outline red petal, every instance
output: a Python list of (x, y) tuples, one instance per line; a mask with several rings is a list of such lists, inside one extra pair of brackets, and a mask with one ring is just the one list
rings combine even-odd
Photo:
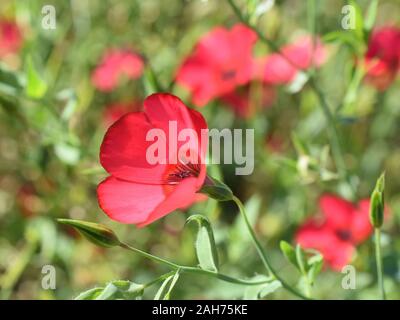
[(303, 248), (311, 248), (319, 251), (323, 256), (326, 263), (333, 269), (339, 271), (344, 266), (350, 262), (355, 250), (354, 246), (350, 242), (346, 242), (339, 239), (331, 228), (327, 224), (317, 225), (312, 219), (303, 225), (298, 231), (296, 235), (296, 240)]
[(186, 179), (176, 186), (169, 186), (166, 188), (161, 185), (148, 185), (129, 182), (117, 179), (113, 177), (109, 177), (98, 185), (97, 193), (99, 204), (103, 211), (112, 219), (124, 223), (128, 223), (137, 224), (140, 228), (154, 221), (179, 208), (183, 208), (188, 206), (196, 200), (196, 178), (190, 178)]
[(351, 227), (352, 239), (356, 245), (366, 240), (373, 232), (373, 228), (370, 222), (369, 217), (369, 203), (370, 203), (369, 199), (365, 199), (360, 201), (357, 207), (353, 212)]
[(320, 207), (323, 213), (326, 218), (326, 223), (331, 227), (337, 230), (345, 231), (348, 230), (350, 231), (351, 225), (352, 215), (355, 208), (353, 204), (350, 202), (340, 198), (334, 195), (327, 194), (320, 197)]
[[(206, 104), (211, 100), (231, 91), (238, 85), (242, 85), (250, 81), (252, 70), (252, 49), (257, 37), (253, 31), (244, 25), (239, 24), (234, 26), (231, 30), (219, 27), (212, 30), (207, 34), (201, 38), (194, 51), (185, 61), (178, 71), (176, 78), (179, 83), (189, 89), (192, 94), (193, 101), (196, 105), (201, 106)], [(225, 73), (232, 74), (232, 76), (224, 77)]]
[(265, 64), (264, 71), (264, 81), (271, 84), (284, 84), (288, 83), (293, 80), (297, 72), (297, 70), (280, 54), (276, 53), (271, 55), (267, 57)]
[[(177, 164), (178, 159), (169, 159), (168, 155), (169, 147), (169, 125), (170, 121), (176, 121), (177, 129), (177, 133), (184, 129), (193, 129), (197, 134), (198, 139), (196, 144), (188, 138), (184, 141), (177, 141), (177, 137), (174, 137), (178, 147), (172, 154), (177, 155), (179, 148), (184, 145), (193, 151), (199, 158), (199, 163), (204, 163), (207, 147), (207, 139), (203, 139), (203, 143), (201, 143), (201, 129), (207, 129), (207, 125), (201, 114), (196, 111), (188, 109), (178, 98), (169, 94), (155, 94), (148, 97), (144, 103), (145, 112), (134, 113), (130, 113), (122, 117), (109, 128), (104, 138), (100, 151), (100, 161), (103, 167), (112, 175), (120, 179), (139, 183), (156, 184), (160, 184), (165, 183), (165, 177), (164, 173), (167, 171), (168, 163)], [(146, 141), (146, 136), (149, 130), (155, 128), (162, 129), (166, 136), (166, 155), (165, 164), (149, 164), (146, 155), (147, 150), (155, 142), (151, 141)], [(203, 134), (208, 134), (205, 130)]]
[(112, 175), (120, 179), (151, 184), (157, 183), (161, 183), (165, 169), (165, 165), (150, 165), (146, 158), (146, 149), (154, 142), (150, 141), (146, 141), (146, 134), (152, 127), (148, 122), (144, 113), (128, 113), (113, 124), (108, 130), (105, 136), (100, 149), (100, 161), (103, 167)]

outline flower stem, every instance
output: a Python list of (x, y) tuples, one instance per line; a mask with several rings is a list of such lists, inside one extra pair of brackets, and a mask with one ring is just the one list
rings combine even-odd
[(280, 281), (283, 287), (294, 295), (302, 299), (310, 299), (305, 296), (287, 283), (281, 278), (273, 268), (266, 255), (250, 223), (244, 207), (241, 201), (234, 195), (233, 200), (237, 205), (242, 216), (245, 222), (247, 228), (251, 236), (252, 240), (261, 259), (266, 269), (271, 276)]
[(375, 228), (375, 246), (376, 260), (377, 272), (378, 280), (378, 284), (380, 288), (381, 294), (383, 300), (386, 300), (386, 295), (384, 287), (383, 276), (383, 267), (381, 251), (381, 232), (380, 228)]
[[(252, 281), (241, 279), (234, 278), (220, 273), (202, 269), (195, 267), (186, 266), (182, 266), (166, 260), (153, 255), (124, 243), (121, 243), (120, 247), (136, 253), (144, 257), (156, 262), (164, 265), (174, 270), (174, 271), (179, 270), (183, 272), (195, 274), (205, 275), (217, 278), (223, 281), (235, 284), (244, 285), (257, 285), (264, 284), (270, 282), (270, 280), (256, 281)], [(164, 274), (165, 278), (166, 278), (168, 274)], [(159, 278), (155, 280), (159, 281)]]

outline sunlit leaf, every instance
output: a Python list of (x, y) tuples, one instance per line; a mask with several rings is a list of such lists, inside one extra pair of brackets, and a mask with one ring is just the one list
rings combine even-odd
[(195, 246), (196, 250), (196, 254), (201, 268), (206, 270), (215, 271), (215, 273), (218, 269), (218, 256), (213, 233), (210, 222), (205, 216), (199, 215), (192, 215), (187, 219), (187, 223), (194, 221), (197, 223), (198, 229)]
[[(282, 285), (280, 281), (276, 280), (271, 280), (271, 281), (264, 284), (258, 285), (247, 286), (245, 290), (244, 297), (242, 297), (246, 300), (256, 300), (264, 298), (278, 289), (282, 287)], [(267, 277), (262, 275), (257, 275), (257, 276), (252, 279), (252, 280), (257, 281), (262, 281), (264, 280), (267, 281), (271, 279)]]
[(47, 90), (48, 87), (46, 83), (42, 78), (37, 70), (34, 65), (31, 57), (29, 55), (26, 61), (26, 69), (27, 79), (26, 92), (27, 96), (31, 97), (32, 98), (42, 98), (45, 94)]

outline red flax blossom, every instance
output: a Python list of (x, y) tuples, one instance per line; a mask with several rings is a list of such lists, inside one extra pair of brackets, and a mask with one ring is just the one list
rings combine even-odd
[(324, 257), (326, 263), (333, 269), (339, 271), (344, 266), (350, 262), (355, 251), (355, 247), (367, 239), (371, 234), (373, 230), (369, 220), (369, 199), (362, 200), (355, 205), (334, 195), (327, 194), (321, 197), (319, 204), (323, 215), (323, 219), (319, 220), (315, 218), (311, 218), (302, 225), (297, 232), (296, 236), (296, 240), (301, 246), (318, 250)]
[(215, 28), (200, 39), (193, 52), (184, 62), (178, 71), (176, 78), (177, 82), (191, 91), (193, 103), (198, 106), (203, 106), (212, 100), (230, 92), (238, 86), (248, 83), (251, 77), (252, 71), (252, 51), (257, 38), (256, 34), (249, 28), (241, 24), (237, 24), (229, 30), (222, 27)]
[(6, 20), (2, 20), (0, 23), (0, 59), (9, 54), (14, 54), (19, 51), (22, 45), (23, 38), (20, 30), (15, 22)]
[[(172, 95), (158, 93), (145, 98), (143, 112), (135, 112), (129, 113), (122, 117), (109, 128), (102, 143), (100, 151), (100, 162), (110, 176), (100, 183), (97, 190), (99, 204), (102, 209), (111, 219), (124, 223), (131, 223), (141, 227), (145, 226), (179, 208), (185, 208), (197, 200), (198, 192), (202, 186), (206, 176), (206, 168), (204, 160), (207, 147), (206, 141), (199, 142), (203, 132), (207, 130), (207, 125), (202, 115), (196, 111), (186, 107), (180, 99)], [(148, 141), (148, 132), (152, 129), (161, 129), (165, 134), (166, 150), (172, 150), (165, 162), (152, 164), (148, 161), (147, 153), (154, 141)], [(190, 140), (177, 141), (177, 149), (169, 141), (181, 133), (183, 129), (189, 129), (196, 133), (197, 141)], [(190, 162), (185, 158), (186, 152), (177, 152), (183, 149), (198, 154), (198, 161)], [(171, 122), (176, 124), (176, 131), (171, 133), (170, 127)]]
[(306, 70), (313, 66), (318, 67), (322, 65), (327, 60), (327, 51), (319, 39), (312, 40), (314, 39), (309, 36), (302, 36), (293, 43), (282, 47), (279, 53), (273, 53), (264, 58), (258, 60), (255, 65), (257, 69), (255, 72), (258, 73), (258, 77), (261, 77), (263, 81), (269, 84), (287, 84), (294, 80), (299, 70)]
[(129, 79), (135, 79), (140, 77), (143, 71), (144, 65), (142, 57), (132, 51), (124, 49), (112, 49), (105, 53), (102, 58), (101, 63), (97, 66), (92, 74), (92, 83), (99, 91), (109, 92), (113, 90), (118, 84), (122, 76), (124, 76)]
[(371, 84), (381, 91), (386, 90), (394, 80), (400, 67), (400, 29), (392, 26), (384, 27), (375, 31), (372, 35), (369, 42), (368, 50), (365, 56), (365, 60), (367, 76), (366, 77), (367, 82)]

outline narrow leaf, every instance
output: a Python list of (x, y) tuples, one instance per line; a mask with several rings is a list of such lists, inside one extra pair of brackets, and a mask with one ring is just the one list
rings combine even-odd
[(201, 269), (208, 270), (216, 272), (218, 271), (218, 256), (213, 233), (210, 222), (205, 216), (199, 215), (192, 215), (187, 219), (186, 223), (193, 221), (197, 222), (198, 227), (198, 231), (195, 245), (196, 253)]
[(26, 65), (27, 81), (26, 92), (27, 96), (38, 99), (43, 97), (45, 94), (48, 88), (46, 83), (41, 77), (38, 72), (35, 68), (32, 59), (29, 55), (26, 61)]
[(294, 248), (289, 243), (285, 241), (281, 241), (280, 243), (280, 247), (282, 252), (288, 261), (292, 264), (297, 268), (299, 269), (299, 266), (297, 262), (296, 253)]

